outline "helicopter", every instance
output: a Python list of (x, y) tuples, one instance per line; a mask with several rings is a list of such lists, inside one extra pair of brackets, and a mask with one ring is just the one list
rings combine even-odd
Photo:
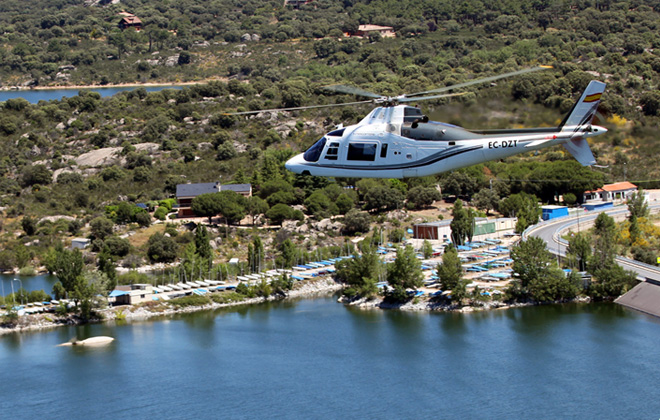
[[(325, 134), (307, 150), (289, 159), (285, 165), (288, 170), (298, 174), (327, 177), (374, 178), (407, 178), (428, 176), (561, 144), (584, 166), (590, 166), (596, 163), (586, 139), (607, 133), (607, 128), (591, 125), (606, 85), (600, 81), (592, 80), (569, 113), (557, 127), (489, 130), (470, 130), (451, 124), (429, 120), (418, 107), (406, 103), (460, 95), (456, 93), (445, 94), (441, 93), (475, 84), (489, 82), (503, 78), (546, 69), (546, 65), (471, 81), (428, 91), (394, 97), (383, 96), (357, 88), (339, 85), (326, 88), (339, 92), (355, 94), (373, 98), (369, 100), (351, 103), (275, 109), (264, 111), (280, 111), (348, 105), (371, 102), (379, 106), (374, 109), (357, 124), (338, 128)], [(256, 111), (249, 111), (235, 114), (248, 114)]]

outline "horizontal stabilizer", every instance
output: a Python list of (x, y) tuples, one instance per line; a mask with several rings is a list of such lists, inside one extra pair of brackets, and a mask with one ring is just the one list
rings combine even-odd
[(590, 166), (596, 164), (596, 161), (592, 153), (588, 144), (587, 140), (583, 138), (580, 138), (571, 140), (563, 145), (571, 154), (578, 162), (584, 166)]

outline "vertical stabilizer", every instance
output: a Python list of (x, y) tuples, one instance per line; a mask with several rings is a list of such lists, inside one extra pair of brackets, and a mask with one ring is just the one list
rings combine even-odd
[[(591, 125), (606, 86), (606, 84), (598, 81), (591, 81), (582, 95), (573, 107), (571, 111), (562, 122), (559, 127), (562, 132), (575, 133), (569, 141), (563, 144), (564, 146), (578, 162), (585, 166), (594, 165), (596, 161), (585, 138), (592, 134), (592, 129)], [(606, 131), (601, 127), (597, 127), (602, 131)]]
[(586, 126), (590, 125), (595, 115), (603, 93), (607, 84), (597, 81), (591, 81), (582, 95), (573, 107), (571, 111), (560, 125), (559, 128), (563, 131), (577, 131)]

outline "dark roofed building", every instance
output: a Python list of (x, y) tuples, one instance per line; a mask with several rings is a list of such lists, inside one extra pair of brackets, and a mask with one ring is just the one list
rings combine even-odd
[(129, 28), (133, 28), (137, 31), (140, 31), (142, 27), (142, 22), (137, 16), (124, 12), (120, 14), (124, 15), (117, 26), (122, 30)]
[(252, 189), (251, 184), (230, 184), (222, 185), (218, 182), (212, 183), (178, 184), (176, 190), (176, 197), (178, 205), (178, 217), (195, 217), (195, 214), (192, 212), (191, 207), (192, 199), (202, 194), (219, 192), (220, 191), (233, 191), (246, 197), (250, 197), (252, 194)]
[(228, 184), (224, 185), (220, 185), (220, 191), (226, 191), (228, 190), (233, 191), (246, 197), (250, 197), (252, 194), (252, 189), (251, 184)]

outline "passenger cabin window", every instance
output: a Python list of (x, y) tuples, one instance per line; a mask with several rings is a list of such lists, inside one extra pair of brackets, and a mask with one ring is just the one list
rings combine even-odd
[(388, 144), (382, 144), (381, 148), (380, 157), (382, 158), (386, 158), (387, 156)]
[(334, 142), (329, 144), (328, 149), (326, 153), (325, 159), (328, 160), (337, 160), (339, 147), (339, 143), (334, 143)]
[(356, 161), (374, 161), (376, 156), (377, 144), (373, 143), (350, 143), (348, 150), (347, 160)]

